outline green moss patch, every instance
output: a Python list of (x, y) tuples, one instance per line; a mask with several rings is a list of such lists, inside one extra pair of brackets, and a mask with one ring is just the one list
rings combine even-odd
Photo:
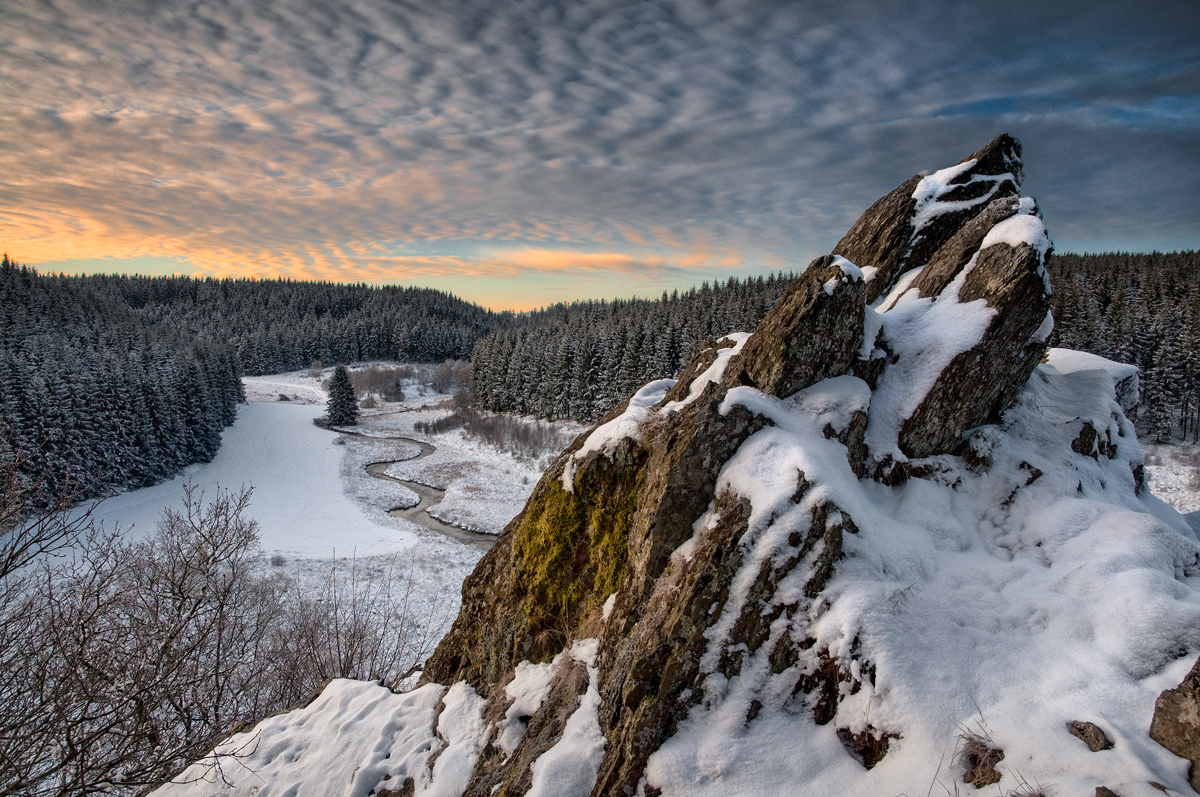
[(593, 460), (576, 477), (574, 494), (566, 491), (556, 479), (548, 479), (537, 489), (513, 538), (513, 592), (523, 596), (529, 636), (536, 640), (533, 647), (539, 657), (553, 655), (562, 647), (581, 615), (619, 589), (626, 566), (628, 536), (645, 478), (645, 452), (639, 449), (634, 456), (617, 457), (617, 464), (602, 456)]

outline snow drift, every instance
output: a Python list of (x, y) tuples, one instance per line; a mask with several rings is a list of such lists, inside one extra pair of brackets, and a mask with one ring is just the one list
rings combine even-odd
[(232, 737), (162, 794), (713, 795), (744, 794), (885, 795), (971, 792), (1148, 795), (1188, 790), (1188, 764), (1148, 736), (1157, 697), (1186, 675), (1200, 646), (1200, 545), (1185, 520), (1145, 490), (1141, 450), (1124, 411), (1136, 393), (1136, 369), (1084, 354), (1045, 348), (1052, 326), (1044, 262), (1051, 245), (1035, 203), (1020, 197), (1020, 144), (1003, 135), (954, 167), (910, 180), (871, 207), (829, 256), (815, 261), (754, 333), (702, 345), (678, 382), (652, 382), (563, 452), (465, 585), (460, 617), (427, 665), (422, 687), (398, 696), (376, 685), (336, 681), (308, 706)]

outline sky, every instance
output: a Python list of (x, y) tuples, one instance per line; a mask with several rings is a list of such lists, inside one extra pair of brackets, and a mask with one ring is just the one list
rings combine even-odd
[(0, 24), (0, 249), (44, 272), (180, 274), (418, 285), (443, 289), (493, 309), (524, 309), (573, 299), (649, 296), (711, 280), (797, 270), (830, 248), (873, 201), (913, 174), (952, 165), (1002, 131), (1019, 137), (1025, 148), (1025, 194), (1037, 197), (1059, 252), (1200, 249), (1200, 2), (1166, 2), (756, 1), (460, 0), (2, 0)]

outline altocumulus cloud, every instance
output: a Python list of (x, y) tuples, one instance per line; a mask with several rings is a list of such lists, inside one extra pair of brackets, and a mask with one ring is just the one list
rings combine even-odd
[[(1030, 191), (1040, 200), (1061, 248), (1200, 246), (1200, 14), (1196, 4), (779, 2), (392, 2), (388, 0), (214, 0), (204, 2), (29, 0), (0, 8), (0, 244), (29, 262), (149, 255), (183, 256), (201, 272), (401, 282), (423, 276), (598, 272), (682, 276), (802, 262), (828, 247), (871, 200), (917, 170), (938, 167), (1005, 129), (1025, 141)], [(467, 254), (435, 252), (443, 241), (469, 245)]]

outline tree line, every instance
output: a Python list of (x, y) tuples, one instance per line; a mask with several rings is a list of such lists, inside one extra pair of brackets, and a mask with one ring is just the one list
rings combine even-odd
[[(482, 409), (592, 422), (640, 386), (656, 378), (678, 376), (696, 343), (734, 331), (751, 331), (792, 282), (791, 274), (739, 281), (734, 279), (651, 300), (591, 301), (560, 305), (527, 315), (522, 322), (484, 336), (474, 348), (471, 393)], [(1056, 324), (1051, 345), (1086, 351), (1140, 367), (1142, 399), (1137, 420), (1140, 429), (1164, 442), (1172, 438), (1200, 441), (1200, 256), (1194, 251), (1167, 253), (1055, 254), (1049, 261)]]
[(111, 488), (144, 486), (168, 478), (190, 463), (210, 461), (219, 447), (221, 429), (234, 421), (237, 403), (244, 400), (235, 351), (217, 338), (190, 334), (165, 318), (137, 310), (122, 293), (120, 280), (42, 276), (32, 268), (17, 265), (5, 255), (0, 262), (0, 426), (12, 445), (24, 455), (23, 464), (29, 474), (47, 474), (49, 492), (58, 493), (73, 483), (78, 498), (100, 494)]
[(480, 340), (473, 350), (471, 394), (482, 409), (591, 422), (643, 384), (657, 378), (678, 376), (696, 344), (737, 330), (753, 330), (791, 284), (795, 275), (774, 274), (740, 281), (733, 278), (681, 292), (664, 293), (656, 300), (588, 301), (556, 306), (528, 314), (520, 325), (496, 331)]
[(1052, 300), (1056, 326), (1050, 344), (1085, 351), (1139, 367), (1142, 399), (1138, 415), (1138, 427), (1161, 442), (1177, 439), (1200, 442), (1200, 252), (1186, 252), (1137, 254), (1123, 253), (1053, 255), (1048, 263), (1054, 294)]

